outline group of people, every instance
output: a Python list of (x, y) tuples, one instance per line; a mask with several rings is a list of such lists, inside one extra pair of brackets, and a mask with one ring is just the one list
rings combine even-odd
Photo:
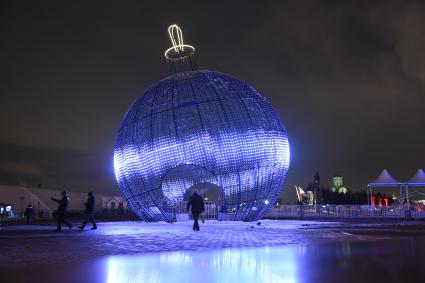
[[(73, 224), (66, 220), (67, 209), (69, 204), (69, 196), (64, 190), (61, 194), (61, 199), (57, 199), (52, 197), (51, 199), (59, 204), (57, 214), (57, 227), (56, 231), (59, 232), (62, 230), (62, 223), (69, 227), (69, 229), (72, 229)], [(95, 198), (93, 192), (88, 192), (88, 198), (85, 204), (84, 219), (82, 223), (79, 227), (80, 230), (83, 230), (89, 220), (92, 224), (91, 230), (97, 229), (97, 225), (95, 221), (94, 216)]]
[[(62, 198), (58, 199), (52, 197), (51, 199), (59, 204), (57, 212), (57, 227), (56, 231), (62, 231), (62, 223), (66, 225), (71, 229), (73, 224), (66, 220), (66, 216), (69, 203), (69, 198), (68, 193), (64, 191), (60, 193)], [(93, 193), (89, 191), (87, 200), (85, 204), (84, 202), (85, 207), (84, 214), (84, 219), (82, 223), (79, 227), (82, 231), (89, 220), (92, 224), (92, 230), (97, 229), (97, 225), (95, 221), (94, 216), (95, 198)], [(25, 210), (24, 215), (26, 219), (26, 223), (29, 224), (33, 214), (33, 208), (31, 204), (28, 204)]]
[[(193, 227), (193, 231), (200, 231), (199, 218), (205, 210), (205, 206), (203, 197), (199, 195), (198, 191), (195, 189), (187, 204), (187, 211), (191, 210), (193, 217), (194, 222)], [(61, 193), (62, 197), (61, 199), (51, 198), (51, 199), (59, 204), (58, 208), (57, 219), (57, 227), (56, 231), (61, 231), (62, 223), (66, 225), (71, 229), (73, 225), (65, 219), (68, 205), (69, 203), (69, 197), (65, 191)], [(85, 204), (85, 212), (84, 210), (85, 217), (83, 222), (79, 227), (82, 231), (89, 220), (92, 224), (92, 230), (97, 229), (97, 226), (93, 215), (94, 211), (95, 199), (93, 193), (89, 191), (87, 201)]]
[[(200, 217), (205, 210), (205, 206), (203, 197), (199, 195), (198, 191), (194, 190), (187, 204), (187, 211), (191, 210), (194, 222), (193, 225), (193, 231), (200, 231), (199, 220)], [(64, 191), (60, 193), (62, 198), (58, 199), (52, 197), (51, 200), (58, 203), (57, 218), (57, 227), (56, 231), (62, 231), (62, 224), (64, 224), (70, 228), (68, 229), (72, 229), (73, 225), (72, 223), (66, 220), (66, 216), (69, 203), (69, 198), (68, 193)], [(85, 207), (84, 214), (84, 219), (82, 223), (78, 228), (84, 230), (85, 226), (89, 220), (92, 224), (91, 230), (97, 229), (97, 225), (94, 216), (95, 198), (93, 192), (89, 192), (87, 201), (84, 203)], [(27, 224), (29, 224), (33, 213), (33, 209), (31, 204), (28, 204), (24, 215), (26, 218)]]

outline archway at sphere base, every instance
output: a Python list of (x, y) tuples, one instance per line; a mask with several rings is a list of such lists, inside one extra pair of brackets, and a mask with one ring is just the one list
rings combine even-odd
[(219, 180), (213, 172), (204, 167), (192, 164), (182, 164), (167, 171), (161, 182), (161, 189), (164, 196), (167, 208), (165, 209), (167, 218), (171, 222), (182, 220), (188, 220), (189, 216), (186, 210), (187, 201), (195, 189), (198, 190), (199, 194), (205, 199), (205, 214), (208, 219), (217, 219), (218, 210), (223, 206), (224, 200), (224, 193), (219, 183)]
[(195, 190), (197, 190), (200, 196), (204, 198), (205, 207), (204, 216), (207, 219), (213, 219), (218, 220), (218, 213), (222, 210), (223, 202), (224, 197), (221, 189), (215, 184), (207, 182), (203, 182), (201, 183), (197, 183), (193, 185), (187, 189), (184, 195), (184, 204), (186, 205), (188, 200)]

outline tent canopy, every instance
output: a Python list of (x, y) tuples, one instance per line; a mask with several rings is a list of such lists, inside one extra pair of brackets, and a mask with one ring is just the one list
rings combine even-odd
[(383, 169), (381, 173), (378, 177), (378, 178), (373, 181), (373, 182), (368, 184), (368, 187), (398, 187), (404, 184), (400, 182), (393, 178), (386, 169)]
[(406, 185), (411, 186), (425, 186), (425, 173), (422, 169), (418, 169), (415, 175), (408, 181)]
[(402, 188), (404, 187), (406, 191), (405, 197), (408, 205), (409, 205), (409, 187), (425, 187), (425, 173), (422, 169), (418, 169), (416, 173), (409, 181), (405, 182), (399, 182), (392, 177), (385, 168), (378, 177), (378, 178), (371, 183), (368, 184), (368, 190), (372, 198), (372, 188), (393, 187), (400, 187), (400, 200), (404, 199), (403, 198)]
[(418, 169), (416, 173), (409, 181), (405, 182), (400, 182), (393, 178), (386, 169), (383, 169), (380, 175), (373, 182), (368, 184), (368, 187), (398, 187), (402, 186), (419, 187), (425, 187), (425, 173), (422, 169)]

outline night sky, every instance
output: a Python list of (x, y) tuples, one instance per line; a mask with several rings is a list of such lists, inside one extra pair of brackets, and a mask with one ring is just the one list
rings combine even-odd
[(0, 1), (0, 184), (41, 184), (48, 188), (114, 193), (118, 192), (113, 171), (113, 148), (116, 134), (123, 116), (132, 103), (148, 86), (169, 74), (163, 54), (170, 44), (166, 28), (176, 22), (183, 30), (185, 43), (195, 45), (197, 62), (201, 69), (215, 70), (233, 75), (249, 83), (266, 96), (279, 113), (288, 131), (291, 148), (291, 165), (284, 195), (291, 199), (295, 197), (293, 185), (307, 185), (319, 169), (323, 185), (329, 185), (331, 175), (342, 174), (348, 188), (360, 191), (386, 167), (396, 179), (404, 181), (425, 165), (425, 3), (421, 1), (210, 1), (169, 1)]

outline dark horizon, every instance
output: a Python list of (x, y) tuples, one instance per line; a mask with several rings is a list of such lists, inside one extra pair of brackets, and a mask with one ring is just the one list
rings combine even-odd
[(312, 182), (316, 170), (320, 171), (322, 184), (329, 187), (331, 175), (338, 174), (344, 176), (345, 186), (360, 192), (385, 168), (398, 180), (405, 181), (414, 175), (417, 169), (425, 167), (425, 117), (422, 111), (425, 104), (425, 4), (420, 1), (346, 1), (342, 2), (320, 1), (267, 2), (257, 5), (240, 1), (180, 4), (160, 2), (145, 4), (138, 1), (125, 1), (115, 5), (101, 1), (62, 3), (55, 1), (34, 2), (26, 1), (1, 3), (0, 20), (3, 39), (0, 43), (0, 103), (1, 107), (0, 158), (0, 184), (23, 183), (85, 191), (93, 189), (99, 192), (118, 192), (113, 169), (113, 148), (117, 131), (124, 115), (133, 101), (151, 85), (169, 74), (163, 53), (170, 45), (166, 28), (176, 22), (183, 30), (185, 42), (196, 47), (196, 62), (200, 68), (219, 71), (242, 79), (261, 92), (273, 105), (287, 129), (291, 148), (291, 164), (284, 194), (287, 200), (295, 198), (294, 185), (304, 186)]

